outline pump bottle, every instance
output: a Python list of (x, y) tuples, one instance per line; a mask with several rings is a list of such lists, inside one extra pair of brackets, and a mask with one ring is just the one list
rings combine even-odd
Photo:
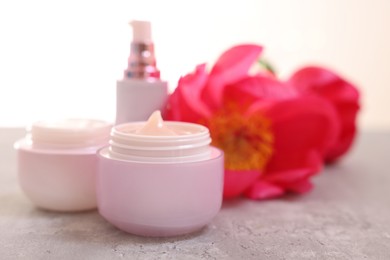
[(128, 122), (141, 121), (146, 121), (151, 113), (156, 110), (162, 110), (168, 96), (168, 89), (167, 82), (160, 80), (160, 72), (157, 67), (152, 38), (150, 21), (133, 21), (129, 23), (133, 29), (133, 39), (131, 46), (130, 55), (128, 59), (128, 66), (124, 73), (123, 79), (117, 81), (116, 98), (116, 124), (120, 124)]

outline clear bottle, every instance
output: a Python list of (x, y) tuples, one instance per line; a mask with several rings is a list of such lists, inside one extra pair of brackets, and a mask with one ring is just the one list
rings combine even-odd
[(120, 124), (128, 122), (141, 121), (145, 121), (153, 111), (160, 110), (164, 107), (168, 94), (168, 89), (167, 82), (160, 80), (160, 72), (156, 65), (156, 60), (154, 52), (154, 46), (151, 34), (151, 24), (147, 21), (131, 21), (131, 25), (133, 29), (133, 40), (131, 44), (131, 49), (128, 61), (128, 68), (124, 71), (124, 75), (123, 79), (117, 81), (116, 100), (116, 124)]

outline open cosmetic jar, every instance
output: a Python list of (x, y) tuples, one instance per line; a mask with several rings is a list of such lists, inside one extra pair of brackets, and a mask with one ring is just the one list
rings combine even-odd
[(135, 122), (118, 125), (113, 127), (109, 146), (99, 150), (99, 167), (97, 181), (97, 188), (98, 208), (101, 215), (108, 221), (120, 229), (130, 233), (145, 236), (171, 236), (185, 234), (198, 230), (210, 222), (220, 209), (222, 201), (224, 164), (222, 151), (209, 145), (211, 141), (209, 131), (206, 127), (196, 124), (180, 122), (163, 122), (160, 114), (158, 110), (145, 122)]
[(29, 199), (37, 206), (44, 209), (59, 211), (76, 211), (87, 210), (96, 208), (96, 194), (95, 189), (96, 185), (97, 159), (97, 150), (108, 144), (109, 136), (111, 128), (111, 124), (97, 120), (73, 119), (67, 119), (59, 121), (43, 121), (34, 123), (25, 138), (15, 143), (17, 154), (19, 181), (22, 189)]

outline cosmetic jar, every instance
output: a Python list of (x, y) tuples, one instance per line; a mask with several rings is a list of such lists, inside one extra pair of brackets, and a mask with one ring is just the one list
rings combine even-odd
[(98, 210), (105, 219), (120, 229), (133, 234), (145, 236), (172, 236), (186, 234), (197, 230), (208, 224), (219, 211), (222, 203), (224, 164), (222, 151), (209, 145), (211, 141), (208, 128), (190, 123), (168, 121), (163, 123), (159, 122), (154, 129), (145, 130), (145, 126), (151, 122), (135, 122), (118, 125), (113, 127), (109, 146), (99, 150), (99, 167), (97, 181)]
[(15, 147), (17, 151), (17, 161), (19, 181), (22, 189), (29, 199), (37, 206), (44, 209), (58, 211), (78, 211), (96, 208), (96, 194), (97, 150), (108, 144), (110, 131), (112, 126), (107, 122), (96, 120), (74, 119), (66, 119), (59, 121), (42, 121), (34, 123), (29, 130), (25, 138), (15, 143)]

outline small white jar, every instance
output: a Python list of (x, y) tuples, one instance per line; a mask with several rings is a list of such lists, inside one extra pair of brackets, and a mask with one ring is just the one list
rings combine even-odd
[(44, 209), (59, 211), (77, 211), (93, 209), (96, 207), (96, 201), (95, 182), (97, 167), (97, 160), (96, 151), (108, 143), (109, 135), (111, 128), (111, 124), (98, 120), (72, 119), (51, 122), (43, 121), (34, 123), (25, 138), (15, 143), (15, 148), (17, 152), (18, 169), (19, 181), (22, 189), (29, 199), (37, 206)]

